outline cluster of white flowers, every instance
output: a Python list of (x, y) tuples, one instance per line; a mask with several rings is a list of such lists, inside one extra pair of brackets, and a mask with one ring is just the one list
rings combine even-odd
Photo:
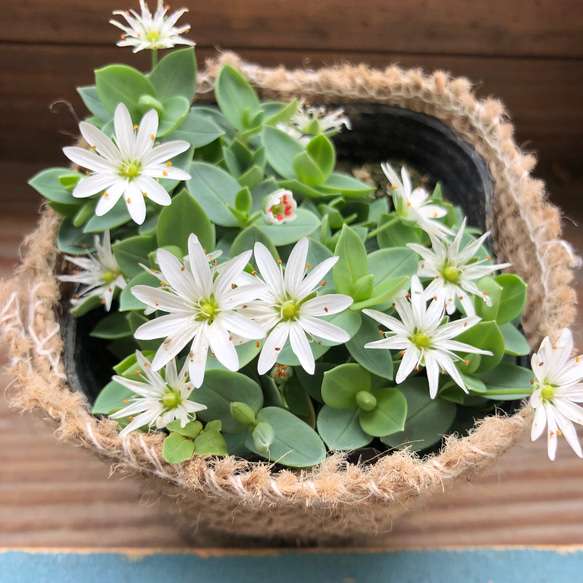
[(228, 369), (234, 371), (239, 370), (239, 360), (235, 345), (239, 343), (266, 338), (259, 359), (259, 373), (264, 375), (275, 363), (279, 354), (289, 336), (291, 348), (309, 374), (314, 372), (315, 363), (309, 340), (315, 337), (337, 342), (345, 342), (350, 338), (342, 329), (317, 318), (338, 313), (351, 306), (352, 298), (338, 294), (316, 295), (320, 280), (332, 267), (338, 258), (333, 257), (312, 268), (306, 276), (308, 244), (308, 238), (301, 239), (290, 254), (285, 273), (262, 244), (255, 244), (255, 257), (263, 279), (244, 271), (252, 256), (252, 250), (243, 253), (227, 262), (217, 265), (210, 263), (197, 237), (191, 234), (188, 243), (188, 255), (183, 263), (168, 251), (160, 248), (157, 253), (157, 261), (164, 279), (161, 288), (139, 285), (132, 287), (132, 294), (151, 309), (159, 310), (168, 313), (144, 324), (137, 329), (134, 337), (144, 340), (165, 338), (152, 361), (152, 370), (158, 370), (170, 361), (192, 340), (192, 344), (188, 358), (190, 378), (196, 388), (203, 383), (209, 347), (213, 356)]

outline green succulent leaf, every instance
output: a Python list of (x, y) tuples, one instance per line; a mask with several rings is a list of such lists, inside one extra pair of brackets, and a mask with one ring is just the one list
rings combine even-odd
[(336, 409), (325, 404), (320, 410), (317, 420), (317, 426), (318, 432), (326, 444), (331, 450), (342, 451), (350, 451), (367, 446), (373, 439), (373, 437), (364, 432), (359, 421), (359, 413), (360, 409), (357, 407), (350, 409)]
[(142, 270), (142, 272), (132, 278), (121, 292), (119, 299), (120, 303), (119, 310), (121, 312), (133, 310), (144, 310), (147, 306), (138, 300), (131, 292), (132, 288), (137, 285), (146, 285), (157, 288), (160, 287), (160, 282), (154, 275)]
[(67, 188), (62, 184), (61, 179), (66, 178), (72, 178), (77, 179), (82, 178), (82, 174), (66, 168), (51, 168), (40, 172), (30, 179), (29, 184), (38, 192), (50, 201), (62, 204), (80, 206), (86, 203), (84, 199), (75, 198)]
[(150, 80), (136, 69), (123, 65), (111, 65), (95, 71), (97, 94), (102, 105), (110, 114), (114, 114), (115, 110), (119, 103), (124, 103), (127, 107), (134, 122), (139, 121), (143, 115), (139, 107), (140, 98), (145, 95), (156, 97), (156, 91)]
[(78, 228), (74, 227), (72, 220), (68, 218), (65, 218), (60, 221), (57, 237), (57, 248), (63, 253), (73, 255), (84, 255), (94, 250), (94, 236), (90, 234), (86, 234)]
[(97, 118), (102, 122), (108, 122), (113, 116), (105, 109), (100, 100), (95, 86), (84, 86), (76, 88), (88, 110)]
[(376, 400), (376, 407), (371, 410), (360, 409), (359, 416), (360, 425), (365, 432), (372, 436), (381, 437), (393, 434), (404, 429), (407, 412), (407, 402), (402, 392), (394, 388), (387, 388), (373, 391), (370, 393)]
[(355, 361), (371, 373), (386, 379), (393, 380), (393, 364), (390, 350), (373, 350), (364, 348), (367, 343), (381, 339), (379, 332), (379, 327), (377, 323), (367, 316), (363, 316), (361, 326), (358, 331), (348, 342), (346, 346), (350, 354)]
[(502, 287), (502, 291), (500, 301), (500, 305), (496, 321), (500, 325), (510, 322), (521, 315), (526, 304), (527, 294), (527, 285), (521, 278), (513, 274), (502, 274), (494, 278), (497, 283)]
[(367, 253), (361, 239), (355, 231), (346, 225), (344, 225), (335, 248), (335, 254), (339, 259), (334, 266), (333, 272), (335, 287), (338, 293), (349, 295), (352, 293), (353, 285), (361, 278), (367, 275)]
[(83, 233), (100, 233), (106, 230), (112, 230), (127, 223), (131, 220), (124, 197), (120, 197), (120, 198), (113, 208), (104, 215), (100, 216), (94, 215), (88, 220), (83, 229)]
[(422, 240), (417, 228), (403, 224), (398, 214), (394, 213), (387, 214), (386, 212), (383, 212), (378, 223), (379, 230), (386, 225), (390, 225), (378, 233), (377, 240), (380, 248), (400, 247), (404, 247), (409, 243), (421, 244)]
[(293, 162), (294, 158), (305, 151), (302, 145), (295, 139), (284, 131), (274, 127), (269, 126), (265, 126), (263, 132), (263, 139), (266, 150), (266, 157), (268, 162), (277, 173), (285, 179), (292, 180), (296, 178), (296, 173), (294, 169)]
[(178, 246), (186, 256), (188, 249), (188, 237), (194, 233), (205, 250), (212, 251), (215, 245), (213, 227), (207, 215), (201, 205), (191, 196), (187, 190), (183, 191), (172, 199), (172, 204), (162, 209), (158, 223), (157, 238), (159, 248), (171, 245)]
[(309, 142), (306, 147), (306, 152), (308, 153), (319, 169), (323, 177), (323, 182), (327, 181), (330, 177), (336, 164), (336, 155), (334, 147), (331, 141), (325, 135), (318, 135)]
[[(498, 365), (495, 369), (479, 374), (478, 377), (486, 386), (487, 391), (479, 396), (481, 397), (496, 400), (514, 400), (526, 398), (532, 390), (532, 382), (535, 378), (534, 373), (529, 369), (503, 362)], [(490, 395), (488, 391), (496, 391), (499, 390), (505, 390), (510, 392), (504, 395)], [(516, 389), (516, 393), (512, 393), (512, 389)]]
[(322, 184), (326, 178), (317, 164), (307, 151), (303, 151), (294, 156), (292, 162), (293, 170), (301, 182), (310, 186), (314, 186)]
[(258, 411), (257, 420), (261, 423), (269, 424), (273, 429), (275, 435), (267, 453), (258, 450), (250, 433), (246, 440), (247, 447), (254, 452), (286, 466), (293, 467), (310, 467), (323, 462), (326, 456), (326, 449), (320, 437), (311, 427), (288, 411), (277, 407), (268, 407)]
[(156, 238), (152, 236), (137, 236), (125, 239), (113, 245), (112, 248), (117, 264), (124, 274), (132, 278), (144, 273), (144, 269), (139, 264), (149, 265), (149, 254), (157, 248)]
[(419, 451), (432, 446), (439, 442), (442, 436), (447, 433), (456, 415), (456, 404), (440, 398), (431, 399), (426, 378), (409, 378), (399, 386), (407, 402), (407, 413), (404, 430), (382, 438), (383, 442), (391, 447), (406, 448), (412, 451)]
[(97, 415), (107, 415), (113, 412), (113, 411), (121, 409), (127, 406), (126, 400), (129, 400), (134, 394), (133, 392), (122, 385), (114, 381), (110, 381), (100, 392), (92, 408), (92, 414)]
[(224, 433), (238, 433), (244, 431), (244, 426), (233, 418), (230, 407), (232, 402), (241, 402), (246, 404), (256, 413), (263, 404), (263, 394), (258, 384), (246, 375), (231, 371), (216, 369), (206, 370), (203, 386), (191, 393), (191, 399), (196, 402), (205, 405), (207, 409), (199, 412), (198, 416), (204, 421), (221, 420)]
[(303, 237), (310, 236), (319, 226), (318, 218), (310, 212), (300, 208), (296, 210), (296, 219), (290, 222), (279, 225), (266, 223), (263, 217), (258, 217), (253, 224), (268, 237), (271, 242), (277, 247), (296, 243)]
[(90, 333), (90, 337), (113, 340), (119, 338), (124, 338), (132, 335), (132, 330), (129, 324), (126, 314), (118, 312), (114, 312), (109, 314), (99, 321)]
[(480, 355), (480, 363), (476, 370), (478, 373), (490, 370), (499, 364), (504, 354), (504, 338), (496, 322), (491, 321), (487, 322), (480, 322), (456, 337), (456, 341), (464, 343), (483, 350), (491, 351), (493, 356), (484, 355)]
[(209, 423), (205, 428), (196, 438), (194, 442), (194, 453), (197, 455), (205, 455), (224, 456), (228, 455), (226, 442), (220, 431), (220, 426), (214, 427)]
[(499, 327), (504, 339), (506, 353), (517, 356), (522, 356), (530, 354), (530, 347), (526, 338), (512, 323), (507, 323), (500, 326)]
[(348, 198), (362, 198), (374, 192), (374, 188), (367, 184), (348, 175), (337, 173), (332, 173), (325, 183), (319, 187), (324, 193), (338, 193)]
[(179, 434), (179, 433), (174, 432), (165, 438), (162, 450), (162, 456), (165, 461), (172, 464), (181, 463), (191, 459), (194, 453), (195, 446), (192, 440)]
[(194, 161), (191, 165), (189, 171), (191, 178), (187, 183), (187, 189), (191, 196), (198, 202), (212, 222), (225, 227), (238, 227), (238, 221), (228, 208), (229, 206), (234, 207), (236, 195), (241, 188), (238, 182), (229, 174), (223, 170), (210, 164)]
[(189, 438), (194, 439), (199, 435), (203, 428), (202, 423), (196, 420), (188, 422), (183, 428), (181, 420), (177, 419), (167, 424), (166, 428), (170, 431)]
[(173, 132), (172, 132), (171, 140), (184, 140), (194, 145), (196, 149), (204, 147), (213, 142), (225, 134), (225, 131), (213, 121), (207, 117), (198, 113), (196, 109), (191, 109), (186, 117), (179, 127)]
[(161, 59), (149, 75), (149, 79), (155, 89), (157, 98), (163, 101), (175, 96), (182, 96), (190, 103), (195, 97), (197, 65), (193, 46), (182, 49), (174, 50)]
[(489, 297), (492, 305), (490, 306), (480, 297), (476, 296), (474, 299), (474, 304), (476, 308), (476, 314), (486, 321), (491, 320), (496, 320), (500, 306), (502, 291), (502, 287), (496, 282), (494, 278), (490, 276), (486, 276), (477, 282), (478, 289)]
[(250, 123), (253, 118), (259, 113), (261, 113), (261, 105), (257, 96), (254, 90), (241, 74), (230, 66), (226, 65), (220, 71), (215, 83), (215, 93), (217, 101), (222, 113), (232, 126), (241, 131), (252, 129)]
[(333, 408), (342, 409), (347, 409), (357, 407), (356, 396), (360, 391), (370, 391), (371, 387), (371, 378), (369, 372), (363, 368), (358, 364), (350, 363), (338, 366), (324, 373), (322, 385), (322, 398), (325, 403)]

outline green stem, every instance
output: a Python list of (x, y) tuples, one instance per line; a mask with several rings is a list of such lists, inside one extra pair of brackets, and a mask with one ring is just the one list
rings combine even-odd
[[(491, 395), (514, 395), (514, 394), (522, 396), (530, 396), (532, 393), (532, 389), (509, 388), (507, 389), (497, 389), (487, 390), (486, 394)], [(485, 393), (476, 393), (477, 397), (478, 396)]]
[(400, 217), (397, 217), (380, 226), (376, 229), (370, 232), (367, 237), (367, 240), (372, 239), (372, 238), (377, 236), (377, 235), (395, 224), (400, 221)]
[(153, 49), (151, 50), (152, 54), (152, 69), (154, 69), (157, 64), (158, 60), (158, 51), (157, 49)]

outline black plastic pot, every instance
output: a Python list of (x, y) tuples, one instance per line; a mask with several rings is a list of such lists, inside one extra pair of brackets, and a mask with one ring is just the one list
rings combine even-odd
[[(339, 161), (357, 165), (367, 162), (389, 161), (406, 165), (428, 179), (429, 188), (440, 182), (447, 197), (450, 201), (461, 206), (468, 218), (469, 224), (485, 230), (491, 226), (493, 192), (492, 182), (485, 163), (472, 146), (459, 137), (446, 125), (434, 117), (400, 108), (377, 104), (348, 104), (343, 106), (352, 124), (352, 130), (340, 132), (334, 139)], [(117, 361), (106, 349), (106, 341), (90, 337), (89, 333), (105, 312), (96, 309), (85, 316), (77, 319), (69, 313), (63, 328), (65, 370), (71, 389), (85, 393), (90, 403), (94, 402), (101, 389), (111, 379), (112, 367)]]

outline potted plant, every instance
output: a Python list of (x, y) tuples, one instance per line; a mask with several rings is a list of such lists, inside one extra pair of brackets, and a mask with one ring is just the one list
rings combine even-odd
[[(533, 438), (547, 429), (551, 458), (561, 432), (580, 457), (573, 423), (580, 423), (582, 363), (570, 357), (573, 345), (568, 326), (574, 314), (569, 252), (559, 240), (558, 213), (542, 200), (542, 185), (528, 176), (534, 161), (518, 152), (497, 102), (476, 102), (465, 81), (391, 68), (382, 73), (355, 66), (314, 72), (260, 69), (229, 54), (210, 64), (198, 80), (193, 46), (174, 51), (158, 60), (158, 49), (195, 44), (181, 37), (180, 11), (169, 15), (160, 4), (153, 16), (141, 1), (141, 12), (123, 13), (121, 44), (152, 51), (152, 70), (146, 74), (119, 64), (97, 70), (95, 86), (78, 89), (91, 115), (80, 124), (81, 142), (63, 151), (74, 166), (41, 171), (30, 184), (49, 200), (16, 279), (2, 284), (3, 332), (11, 344), (14, 372), (21, 388), (15, 402), (26, 409), (41, 408), (57, 421), (61, 437), (79, 441), (121, 469), (155, 478), (158, 490), (177, 498), (182, 518), (209, 528), (241, 534), (309, 539), (357, 536), (383, 529), (438, 488), (464, 480), (487, 467), (532, 422)], [(533, 371), (520, 364), (534, 347)], [(195, 93), (204, 87), (204, 102)]]

